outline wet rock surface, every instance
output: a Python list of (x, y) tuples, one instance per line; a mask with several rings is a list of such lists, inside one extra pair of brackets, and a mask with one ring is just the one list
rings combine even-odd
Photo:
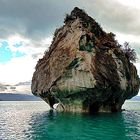
[(125, 100), (137, 95), (139, 88), (139, 78), (137, 74), (137, 70), (131, 61), (126, 56), (124, 52), (118, 43), (114, 38), (114, 34), (104, 32), (97, 22), (89, 16), (82, 10), (76, 7), (71, 13), (72, 14), (66, 16), (63, 26), (55, 31), (54, 37), (51, 45), (49, 49), (45, 54), (42, 59), (39, 59), (32, 80), (32, 84), (31, 88), (33, 94), (40, 97), (49, 104), (52, 109), (55, 106), (53, 105), (58, 103), (57, 110), (62, 111), (87, 112), (114, 112), (121, 111), (121, 107)]

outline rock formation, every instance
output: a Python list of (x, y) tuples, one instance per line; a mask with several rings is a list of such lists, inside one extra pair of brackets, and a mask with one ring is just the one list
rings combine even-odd
[(113, 112), (120, 111), (123, 103), (127, 99), (129, 99), (137, 94), (139, 89), (139, 78), (137, 74), (137, 70), (133, 64), (125, 54), (123, 50), (115, 39), (113, 33), (107, 33), (104, 31), (102, 29), (96, 21), (89, 16), (82, 10), (76, 7), (71, 13), (72, 14), (66, 16), (63, 27), (60, 28), (55, 31), (53, 40), (48, 52), (46, 51), (42, 59), (39, 59), (32, 80), (32, 84), (31, 88), (33, 94), (40, 97), (49, 104), (52, 109), (58, 102), (57, 110), (63, 111), (86, 112)]

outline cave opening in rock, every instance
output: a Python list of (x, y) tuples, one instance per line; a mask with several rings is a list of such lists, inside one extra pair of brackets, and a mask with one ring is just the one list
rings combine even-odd
[(92, 103), (89, 107), (89, 112), (91, 113), (95, 113), (99, 111), (100, 103), (99, 102), (96, 102)]

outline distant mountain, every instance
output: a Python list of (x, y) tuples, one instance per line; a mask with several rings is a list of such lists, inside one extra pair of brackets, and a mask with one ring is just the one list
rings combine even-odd
[(129, 100), (134, 101), (140, 101), (140, 96), (136, 96), (131, 99)]
[(31, 95), (25, 94), (21, 94), (7, 93), (0, 93), (0, 101), (40, 101), (42, 100), (38, 97)]
[(4, 84), (5, 83), (0, 83), (0, 93), (16, 93), (14, 94), (18, 93), (22, 93), (27, 94), (31, 92), (30, 88), (31, 90), (31, 81), (26, 81), (24, 82), (20, 82), (14, 85)]
[(27, 81), (25, 82), (20, 82), (14, 86), (28, 85), (31, 85), (31, 81)]

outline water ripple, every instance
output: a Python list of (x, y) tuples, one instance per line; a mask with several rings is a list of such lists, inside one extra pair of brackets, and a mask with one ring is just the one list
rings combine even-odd
[[(119, 140), (117, 139), (124, 140), (140, 140), (140, 109), (139, 109), (140, 103), (128, 103), (124, 106), (127, 110), (121, 113), (107, 114), (106, 113), (102, 114), (93, 114), (93, 115), (73, 113), (59, 113), (50, 111), (47, 105), (43, 102), (0, 102), (0, 140), (59, 140), (57, 139), (66, 140)], [(135, 109), (132, 109), (132, 106), (135, 107)]]

